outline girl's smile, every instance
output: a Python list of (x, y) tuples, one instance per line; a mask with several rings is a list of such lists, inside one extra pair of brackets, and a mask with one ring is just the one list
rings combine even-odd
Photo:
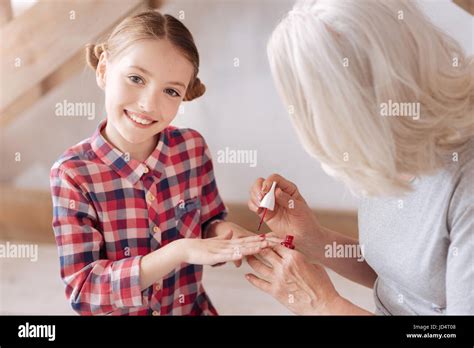
[(135, 126), (141, 128), (146, 128), (150, 127), (159, 121), (153, 119), (152, 117), (139, 113), (134, 112), (126, 109), (124, 109), (124, 114), (129, 121)]

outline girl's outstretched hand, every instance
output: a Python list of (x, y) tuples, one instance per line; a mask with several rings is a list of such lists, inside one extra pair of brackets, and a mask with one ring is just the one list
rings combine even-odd
[(201, 239), (181, 239), (177, 241), (181, 244), (180, 247), (183, 253), (182, 261), (190, 264), (211, 265), (232, 261), (240, 261), (245, 256), (257, 254), (274, 243), (265, 239), (258, 235), (240, 238), (236, 239), (232, 239), (233, 232), (231, 231), (213, 238)]
[[(207, 234), (208, 237), (213, 237), (221, 235), (225, 235), (231, 231), (232, 233), (232, 239), (238, 239), (253, 236), (257, 236), (258, 234), (250, 231), (243, 227), (235, 223), (227, 221), (223, 221), (213, 225), (209, 230)], [(283, 241), (283, 239), (279, 238), (276, 234), (272, 233), (268, 233), (264, 234), (260, 234), (261, 241), (267, 239), (270, 243), (270, 245), (276, 245)], [(235, 267), (240, 267), (242, 263), (242, 259), (234, 261)], [(220, 266), (226, 263), (222, 262), (212, 265), (215, 266)]]

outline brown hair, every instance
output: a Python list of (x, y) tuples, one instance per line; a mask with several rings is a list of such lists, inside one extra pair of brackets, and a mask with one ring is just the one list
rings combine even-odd
[(105, 42), (97, 44), (90, 44), (86, 46), (86, 58), (88, 65), (96, 71), (101, 54), (105, 51), (111, 59), (135, 42), (145, 39), (167, 39), (194, 65), (194, 74), (188, 87), (184, 99), (186, 101), (190, 101), (203, 95), (206, 89), (204, 85), (197, 76), (199, 69), (199, 55), (192, 35), (182, 22), (170, 15), (165, 15), (153, 10), (149, 10), (126, 18), (116, 27)]

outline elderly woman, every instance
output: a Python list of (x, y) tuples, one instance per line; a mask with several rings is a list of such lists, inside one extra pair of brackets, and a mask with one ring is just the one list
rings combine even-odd
[[(270, 294), (296, 314), (371, 314), (339, 295), (323, 267), (328, 267), (344, 277), (373, 289), (377, 314), (394, 315), (419, 314), (474, 314), (474, 182), (474, 105), (473, 58), (465, 55), (457, 43), (434, 26), (413, 3), (408, 1), (322, 0), (298, 3), (275, 29), (268, 44), (269, 63), (278, 89), (290, 111), (290, 117), (305, 150), (320, 162), (327, 173), (342, 180), (353, 192), (362, 198), (359, 213), (359, 241), (355, 240), (321, 226), (295, 185), (279, 175), (257, 179), (251, 190), (249, 208), (262, 216), (258, 203), (273, 181), (277, 181), (276, 208), (265, 216), (266, 223), (279, 238), (289, 233), (295, 236), (296, 251), (281, 246), (263, 253), (264, 261), (250, 256), (248, 261), (256, 274), (245, 275), (253, 285)], [(347, 255), (343, 258), (332, 258), (325, 254), (325, 246), (334, 244), (344, 246), (352, 245), (361, 249), (365, 260)]]

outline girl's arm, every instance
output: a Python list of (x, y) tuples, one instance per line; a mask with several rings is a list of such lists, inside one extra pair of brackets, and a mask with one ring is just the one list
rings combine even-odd
[(191, 239), (178, 239), (157, 250), (150, 253), (142, 258), (140, 268), (140, 285), (142, 290), (147, 288), (162, 278), (182, 263), (206, 265), (212, 265), (230, 261), (242, 260), (243, 256), (252, 255), (257, 253), (273, 243), (263, 240), (258, 236), (254, 236), (231, 240), (233, 232), (229, 231), (214, 238), (200, 239), (195, 238)]
[(122, 308), (141, 307), (146, 303), (143, 290), (174, 269), (182, 262), (193, 264), (211, 264), (240, 259), (244, 256), (256, 253), (270, 244), (266, 241), (261, 241), (258, 236), (233, 240), (225, 240), (231, 238), (231, 234), (209, 239), (179, 239), (145, 256), (140, 255), (111, 260), (104, 258), (104, 237), (98, 229), (98, 218), (93, 206), (88, 200), (79, 186), (66, 171), (54, 166), (51, 175), (51, 185), (53, 205), (53, 227), (59, 252), (61, 277), (66, 285), (66, 295), (75, 311), (82, 315), (99, 315), (108, 314)]
[(141, 256), (132, 256), (117, 260), (104, 259), (104, 239), (102, 234), (96, 227), (98, 223), (98, 218), (94, 208), (67, 170), (54, 165), (51, 172), (51, 185), (53, 208), (53, 228), (60, 258), (60, 271), (65, 287), (66, 296), (74, 310), (81, 315), (100, 315), (107, 314), (122, 308), (139, 307), (144, 305), (144, 296), (141, 290), (139, 274)]
[(140, 265), (140, 286), (141, 290), (144, 290), (162, 278), (174, 269), (177, 268), (182, 261), (183, 257), (179, 252), (177, 240), (170, 243), (165, 246), (142, 257)]

